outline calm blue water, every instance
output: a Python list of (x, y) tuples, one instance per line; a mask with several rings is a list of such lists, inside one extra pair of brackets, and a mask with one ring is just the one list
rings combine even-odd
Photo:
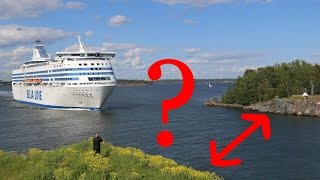
[[(231, 109), (218, 107), (212, 108), (202, 107), (203, 102), (212, 97), (220, 97), (228, 86), (223, 84), (215, 84), (213, 88), (209, 88), (205, 85), (197, 84), (193, 97), (187, 105), (169, 113), (169, 125), (161, 125), (161, 100), (175, 96), (180, 90), (180, 84), (159, 84), (149, 86), (133, 87), (117, 87), (107, 105), (109, 109), (102, 111), (80, 111), (50, 110), (26, 107), (14, 102), (10, 93), (10, 87), (0, 87), (0, 150), (24, 152), (31, 147), (37, 147), (43, 149), (50, 149), (65, 144), (73, 143), (87, 138), (98, 132), (105, 139), (116, 145), (125, 147), (132, 146), (141, 149), (150, 154), (159, 154), (175, 160), (179, 163), (187, 165), (199, 170), (213, 171), (226, 179), (320, 179), (320, 118), (286, 116), (282, 115), (270, 115), (272, 131), (272, 138), (268, 141), (264, 141), (260, 130), (256, 132), (225, 158), (240, 157), (244, 163), (240, 166), (229, 168), (217, 168), (210, 165), (209, 156), (209, 140), (216, 139), (220, 150), (251, 124), (240, 119), (242, 111), (238, 109)], [(163, 129), (169, 129), (176, 137), (174, 145), (167, 149), (160, 148), (156, 142), (155, 138), (158, 132)]]

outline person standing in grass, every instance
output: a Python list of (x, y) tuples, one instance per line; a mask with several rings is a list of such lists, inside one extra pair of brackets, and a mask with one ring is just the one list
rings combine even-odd
[(99, 155), (101, 151), (100, 150), (100, 143), (103, 142), (103, 141), (99, 134), (96, 134), (95, 138), (93, 138), (93, 151), (94, 149), (96, 154), (99, 153)]

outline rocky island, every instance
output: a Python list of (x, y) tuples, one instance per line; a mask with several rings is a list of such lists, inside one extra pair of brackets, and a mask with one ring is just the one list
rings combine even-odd
[(277, 64), (273, 66), (262, 67), (255, 70), (250, 69), (246, 70), (243, 76), (238, 78), (232, 87), (228, 88), (220, 101), (216, 100), (210, 100), (203, 105), (207, 106), (218, 106), (242, 108), (246, 110), (267, 113), (276, 113), (281, 114), (315, 116), (320, 117), (320, 65), (316, 64), (311, 64), (305, 61), (300, 60), (296, 60), (288, 63)]
[(291, 115), (304, 116), (302, 115), (309, 116), (313, 116), (320, 117), (320, 96), (313, 96), (306, 98), (305, 98), (301, 96), (293, 96), (289, 98), (275, 98), (271, 100), (263, 102), (255, 103), (247, 106), (243, 105), (235, 104), (231, 104), (223, 103), (219, 101), (215, 100), (210, 100), (203, 104), (206, 106), (218, 106), (236, 108), (241, 108), (245, 110), (257, 112), (268, 113), (286, 114)]

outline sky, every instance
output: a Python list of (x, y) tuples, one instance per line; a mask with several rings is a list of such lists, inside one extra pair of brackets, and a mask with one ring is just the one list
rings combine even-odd
[[(255, 69), (259, 67), (300, 59), (306, 60), (311, 63), (319, 63), (320, 51), (320, 0), (77, 0), (73, 1), (65, 0), (0, 0), (0, 80), (11, 80), (12, 69), (19, 68), (22, 63), (31, 59), (34, 40), (41, 39), (51, 56), (54, 57), (57, 51), (74, 50), (78, 48), (76, 34), (80, 34), (87, 48), (98, 51), (113, 51), (117, 53), (117, 59), (112, 62), (116, 77), (120, 79), (148, 79), (147, 71), (149, 66), (158, 60), (168, 58), (177, 59), (186, 63), (191, 69), (196, 79), (235, 78), (242, 75), (246, 69)], [(162, 69), (162, 79), (182, 78), (180, 72), (174, 65), (164, 65)]]

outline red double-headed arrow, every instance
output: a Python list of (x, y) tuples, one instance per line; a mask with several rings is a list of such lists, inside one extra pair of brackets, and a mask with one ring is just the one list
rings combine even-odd
[(241, 159), (237, 158), (229, 160), (224, 160), (223, 158), (227, 155), (247, 138), (255, 131), (261, 126), (262, 128), (262, 133), (265, 140), (269, 140), (271, 136), (271, 132), (270, 121), (267, 115), (265, 114), (242, 114), (241, 117), (244, 121), (245, 120), (253, 122), (253, 124), (239, 135), (233, 140), (219, 153), (217, 153), (216, 142), (217, 141), (211, 140), (210, 143), (210, 147), (211, 163), (213, 166), (222, 167), (232, 166), (236, 166), (241, 164)]

